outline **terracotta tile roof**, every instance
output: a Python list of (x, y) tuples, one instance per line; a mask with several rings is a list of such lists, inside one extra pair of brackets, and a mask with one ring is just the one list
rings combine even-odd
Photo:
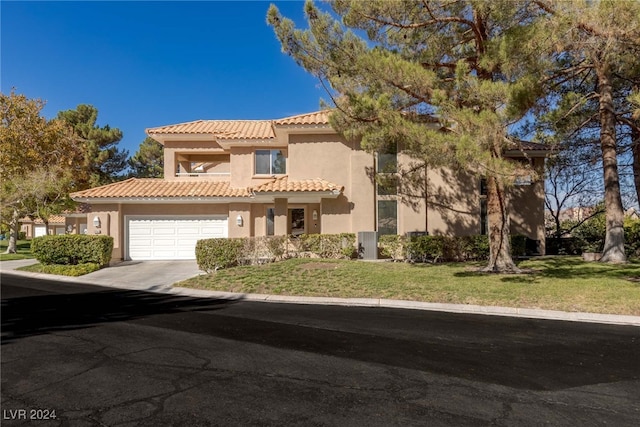
[(314, 112), (284, 118), (273, 121), (274, 125), (325, 125), (329, 124), (329, 110), (324, 110), (320, 111)]
[(231, 188), (229, 182), (203, 181), (169, 181), (153, 178), (132, 178), (127, 180), (99, 187), (73, 193), (70, 196), (75, 200), (98, 198), (104, 199), (115, 198), (165, 198), (218, 197), (249, 197), (251, 193), (245, 188)]
[[(61, 224), (64, 225), (65, 223), (65, 217), (60, 215), (53, 215), (49, 217), (48, 222), (49, 220), (49, 225), (57, 225)], [(39, 225), (44, 224), (43, 220), (39, 218), (35, 218), (34, 220), (28, 217), (24, 217), (19, 220), (20, 223), (28, 223), (32, 222)]]
[(213, 135), (219, 139), (270, 139), (275, 137), (272, 127), (272, 122), (268, 120), (200, 120), (190, 122), (145, 129), (148, 135), (161, 134), (209, 134)]
[(289, 180), (287, 176), (284, 176), (253, 188), (254, 193), (273, 192), (317, 192), (342, 191), (342, 188), (332, 183), (318, 178), (305, 180), (293, 181)]

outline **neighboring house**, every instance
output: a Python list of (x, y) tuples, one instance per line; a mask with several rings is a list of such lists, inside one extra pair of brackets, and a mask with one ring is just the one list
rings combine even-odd
[(47, 235), (72, 234), (87, 234), (87, 216), (91, 209), (89, 205), (85, 204), (80, 204), (76, 210), (64, 212), (58, 215), (53, 215), (48, 218), (48, 228), (40, 218), (32, 219), (25, 217), (20, 220), (21, 227), (20, 231), (25, 232), (26, 239)]
[(49, 217), (48, 228), (40, 218), (32, 219), (26, 217), (20, 220), (21, 227), (20, 231), (24, 232), (27, 239), (29, 239), (46, 235), (65, 234), (66, 230), (65, 219), (62, 215), (54, 215)]
[[(381, 234), (404, 234), (410, 232), (426, 232), (437, 235), (464, 235), (486, 233), (486, 202), (479, 179), (463, 173), (420, 167), (399, 149), (375, 156), (362, 150), (358, 142), (348, 141), (330, 127), (327, 112), (317, 112), (274, 120), (203, 120), (147, 129), (147, 134), (164, 145), (164, 179), (133, 179), (73, 193), (72, 199), (91, 205), (92, 211), (87, 217), (88, 234), (106, 234), (114, 237), (113, 259), (193, 259), (196, 241), (203, 238), (281, 235), (352, 233), (377, 230)], [(525, 235), (539, 243), (540, 252), (544, 253), (544, 184), (542, 180), (532, 181), (526, 177), (512, 192), (510, 208), (513, 232)], [(546, 148), (540, 144), (523, 143), (507, 154), (516, 161), (529, 162), (542, 172)], [(377, 185), (373, 177), (378, 169), (392, 178), (414, 168), (412, 185)]]
[(636, 209), (632, 207), (625, 211), (624, 216), (626, 218), (628, 218), (632, 220), (636, 220), (640, 219), (640, 215)]

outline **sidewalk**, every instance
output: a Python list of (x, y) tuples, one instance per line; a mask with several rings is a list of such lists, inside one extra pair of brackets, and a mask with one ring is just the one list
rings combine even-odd
[(596, 323), (640, 326), (640, 316), (571, 312), (525, 308), (436, 303), (370, 298), (342, 298), (247, 294), (203, 290), (172, 286), (177, 282), (203, 273), (197, 268), (195, 261), (171, 261), (125, 262), (79, 277), (71, 277), (18, 271), (14, 269), (27, 265), (34, 264), (36, 260), (0, 261), (0, 274), (8, 273), (28, 277), (72, 283), (92, 284), (123, 289), (133, 289), (143, 291), (166, 293), (184, 296), (250, 301), (280, 303), (333, 305), (406, 309), (528, 318), (539, 319)]

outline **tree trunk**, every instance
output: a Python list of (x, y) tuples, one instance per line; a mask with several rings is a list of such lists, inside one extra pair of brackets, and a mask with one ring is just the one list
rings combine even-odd
[(9, 225), (9, 239), (7, 248), (4, 254), (13, 254), (17, 253), (17, 243), (19, 231), (19, 215), (18, 211), (14, 209)]
[(490, 248), (489, 263), (482, 271), (498, 273), (518, 273), (522, 271), (515, 264), (511, 255), (510, 238), (510, 226), (509, 215), (507, 209), (507, 200), (504, 182), (500, 182), (496, 177), (487, 177), (487, 208), (489, 231), (489, 244)]
[(637, 199), (637, 201), (640, 205), (640, 129), (636, 128), (632, 128), (631, 133), (632, 142), (633, 164), (633, 169), (634, 181)]
[(600, 128), (600, 139), (603, 163), (604, 187), (605, 191), (604, 198), (605, 204), (606, 230), (604, 247), (601, 262), (618, 263), (626, 263), (626, 258), (624, 246), (624, 230), (623, 226), (624, 214), (621, 197), (617, 161), (615, 115), (610, 77), (610, 72), (607, 65), (601, 63), (596, 66), (596, 71), (598, 78)]

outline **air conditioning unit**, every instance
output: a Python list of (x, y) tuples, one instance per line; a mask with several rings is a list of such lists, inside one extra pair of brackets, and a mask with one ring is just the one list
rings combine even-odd
[(374, 260), (378, 259), (378, 232), (374, 231), (366, 231), (362, 232), (358, 232), (358, 258), (365, 260)]

